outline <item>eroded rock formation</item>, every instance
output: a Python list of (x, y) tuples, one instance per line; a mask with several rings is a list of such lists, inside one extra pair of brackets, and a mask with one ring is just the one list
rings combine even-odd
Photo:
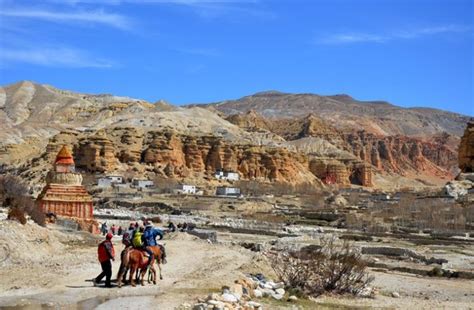
[(335, 159), (312, 158), (309, 163), (309, 170), (326, 184), (337, 184), (346, 186), (352, 184), (360, 185), (368, 187), (373, 187), (372, 178), (373, 171), (371, 165), (360, 161), (348, 160), (343, 161)]
[[(321, 160), (317, 169), (313, 167), (313, 172), (318, 170), (317, 175), (323, 170), (331, 170), (330, 174), (336, 174), (338, 180), (346, 179), (344, 169), (338, 165), (342, 162), (346, 162), (346, 157), (341, 151), (346, 151), (354, 155), (354, 159), (359, 159), (371, 165), (380, 172), (396, 173), (402, 175), (415, 175), (419, 173), (437, 178), (450, 179), (456, 172), (457, 162), (456, 147), (458, 143), (458, 138), (447, 133), (443, 133), (426, 138), (418, 138), (401, 135), (388, 135), (372, 133), (364, 130), (354, 131), (350, 128), (345, 129), (337, 128), (325, 119), (313, 114), (300, 118), (265, 118), (253, 110), (243, 114), (230, 115), (227, 119), (233, 123), (247, 130), (256, 130), (263, 129), (274, 133), (289, 141), (296, 141), (310, 137), (319, 138), (331, 143), (335, 148), (339, 149), (341, 154), (334, 156), (331, 161), (326, 161), (330, 168), (323, 169)], [(351, 179), (366, 180), (370, 179), (368, 169), (360, 165), (356, 169), (350, 161), (346, 168)], [(309, 152), (311, 156), (311, 147)], [(339, 184), (345, 184), (345, 181)]]
[(190, 173), (198, 173), (211, 174), (218, 170), (238, 171), (243, 179), (295, 183), (317, 182), (316, 177), (307, 170), (307, 159), (303, 154), (294, 153), (282, 148), (274, 148), (246, 145), (231, 144), (215, 136), (185, 136), (170, 132), (149, 132), (148, 137), (151, 141), (143, 152), (143, 163), (155, 166), (155, 170), (171, 177), (179, 177), (186, 176)]
[(403, 175), (409, 171), (413, 171), (426, 172), (435, 175), (452, 175), (452, 170), (456, 162), (456, 152), (446, 145), (436, 140), (429, 141), (403, 136), (379, 136), (362, 131), (342, 135), (344, 140), (348, 145), (351, 152), (359, 158), (372, 165), (381, 171), (394, 172)]
[(92, 136), (88, 136), (87, 138), (81, 139), (75, 149), (76, 158), (77, 158), (77, 167), (85, 168), (90, 171), (104, 172), (113, 170), (117, 164), (117, 159), (115, 156), (115, 149), (111, 141), (107, 137), (104, 131), (100, 131)]
[(459, 167), (463, 173), (470, 173), (474, 172), (474, 120), (468, 123), (463, 135), (461, 141), (458, 152), (459, 152)]
[(196, 178), (210, 178), (218, 170), (236, 171), (240, 173), (241, 179), (296, 184), (312, 183), (322, 187), (322, 179), (328, 184), (348, 185), (353, 184), (372, 186), (372, 168), (356, 158), (342, 160), (333, 158), (323, 159), (297, 151), (291, 151), (283, 147), (274, 147), (232, 143), (220, 137), (205, 135), (200, 136), (179, 134), (173, 131), (161, 131), (151, 130), (146, 132), (132, 127), (117, 127), (93, 133), (64, 132), (54, 137), (48, 145), (46, 155), (41, 158), (53, 156), (64, 140), (73, 145), (77, 166), (90, 172), (102, 172), (125, 171), (132, 169), (141, 173), (151, 173), (177, 179), (189, 177)]

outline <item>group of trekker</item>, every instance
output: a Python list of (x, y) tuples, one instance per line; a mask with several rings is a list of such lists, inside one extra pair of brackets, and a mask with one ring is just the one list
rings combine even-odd
[[(107, 224), (107, 222), (105, 222), (101, 224), (100, 230), (102, 234), (102, 235), (106, 236), (105, 235), (110, 232), (111, 233), (114, 235), (122, 235), (124, 231), (123, 230), (122, 226), (118, 226), (118, 227), (114, 224), (109, 228)], [(137, 224), (138, 226), (138, 223)]]
[[(152, 264), (155, 258), (153, 252), (149, 247), (155, 246), (159, 246), (161, 251), (161, 262), (166, 265), (166, 255), (164, 246), (157, 243), (156, 238), (163, 239), (164, 231), (154, 227), (152, 221), (144, 220), (141, 226), (138, 222), (130, 223), (129, 227), (122, 235), (122, 242), (125, 247), (123, 253), (132, 248), (138, 249), (148, 254), (148, 266)], [(97, 276), (93, 281), (95, 287), (104, 277), (106, 278), (105, 287), (111, 287), (112, 265), (111, 261), (115, 261), (115, 250), (111, 240), (112, 240), (114, 233), (108, 232), (104, 241), (99, 244), (98, 249), (98, 258), (102, 268), (102, 273)]]

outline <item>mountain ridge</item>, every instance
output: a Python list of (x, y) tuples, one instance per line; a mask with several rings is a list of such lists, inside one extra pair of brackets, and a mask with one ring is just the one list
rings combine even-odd
[(212, 107), (226, 115), (242, 114), (252, 110), (267, 118), (281, 118), (302, 117), (309, 114), (314, 113), (327, 120), (334, 123), (339, 129), (362, 129), (375, 134), (381, 134), (387, 136), (400, 134), (410, 136), (420, 136), (425, 137), (444, 132), (461, 137), (467, 123), (471, 118), (470, 116), (429, 107), (413, 107), (407, 108), (398, 106), (382, 100), (374, 101), (359, 101), (348, 95), (342, 94), (327, 96), (323, 96), (315, 94), (300, 94), (278, 93), (277, 95), (260, 92), (255, 95), (251, 95), (236, 99), (204, 104), (197, 104), (189, 105), (207, 108)]
[[(352, 184), (371, 186), (374, 180), (406, 179), (414, 185), (421, 183), (439, 184), (453, 178), (457, 172), (457, 149), (460, 139), (459, 131), (463, 132), (469, 117), (434, 109), (424, 109), (413, 111), (381, 101), (362, 103), (345, 94), (325, 96), (267, 91), (233, 100), (222, 101), (216, 104), (176, 106), (162, 100), (152, 103), (145, 100), (107, 94), (83, 94), (27, 81), (0, 87), (0, 165), (21, 166), (28, 171), (28, 161), (40, 157), (62, 144), (73, 144), (79, 155), (94, 159), (96, 169), (104, 162), (103, 172), (132, 168), (148, 172), (148, 165), (154, 165), (153, 171), (173, 177), (184, 177), (191, 166), (201, 177), (224, 163), (232, 163), (231, 167), (242, 172), (245, 177), (288, 182), (297, 175), (304, 176), (298, 179), (301, 184), (305, 177), (323, 182), (334, 181), (344, 186)], [(105, 157), (94, 153), (99, 149), (107, 149)], [(175, 155), (189, 159), (175, 162)], [(195, 166), (193, 158), (204, 165)], [(254, 162), (253, 155), (261, 159)], [(214, 164), (206, 167), (207, 162)], [(134, 149), (128, 151), (122, 147)]]

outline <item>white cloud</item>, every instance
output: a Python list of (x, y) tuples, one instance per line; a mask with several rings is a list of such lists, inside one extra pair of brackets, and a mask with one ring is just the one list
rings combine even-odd
[(320, 41), (320, 43), (329, 44), (338, 44), (353, 43), (368, 42), (372, 42), (381, 43), (386, 41), (390, 38), (384, 36), (362, 33), (348, 33), (344, 34), (339, 34), (331, 35), (327, 37)]
[(131, 25), (131, 21), (126, 17), (122, 15), (104, 12), (103, 10), (87, 11), (82, 10), (78, 11), (58, 11), (43, 9), (22, 8), (18, 7), (19, 8), (3, 8), (0, 12), (0, 16), (19, 18), (25, 18), (43, 20), (54, 22), (71, 23), (97, 24), (101, 24), (122, 29), (128, 29)]
[(12, 63), (24, 63), (36, 65), (55, 67), (84, 68), (111, 68), (113, 63), (104, 59), (98, 59), (81, 50), (64, 47), (60, 47), (58, 48), (34, 48), (28, 49), (14, 48), (4, 48), (0, 49), (0, 64), (5, 65)]
[(447, 33), (459, 33), (471, 31), (471, 27), (460, 25), (443, 25), (445, 26), (425, 27), (426, 28), (413, 29), (410, 31), (405, 31), (394, 33), (393, 36), (395, 38), (408, 39), (422, 37), (420, 36), (433, 35)]
[(355, 32), (334, 34), (328, 35), (318, 40), (317, 43), (322, 44), (340, 44), (363, 43), (383, 43), (395, 40), (414, 39), (426, 36), (448, 33), (461, 33), (468, 32), (473, 28), (462, 25), (443, 25), (441, 26), (428, 27), (412, 29), (405, 31), (399, 31), (382, 34), (370, 33), (353, 33)]
[(143, 5), (173, 5), (187, 7), (191, 9), (199, 16), (205, 18), (213, 18), (223, 16), (230, 17), (235, 17), (235, 15), (240, 15), (261, 18), (275, 18), (275, 14), (273, 12), (263, 9), (258, 6), (263, 1), (259, 0), (49, 0), (50, 3), (63, 4), (75, 6), (80, 6), (81, 4), (96, 5), (107, 5), (116, 6), (124, 4)]

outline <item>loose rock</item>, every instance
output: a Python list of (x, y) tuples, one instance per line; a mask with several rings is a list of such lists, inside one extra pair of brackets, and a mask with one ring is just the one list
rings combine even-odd
[(263, 292), (260, 290), (257, 289), (253, 291), (254, 295), (256, 298), (260, 298), (263, 297)]
[(298, 300), (298, 298), (296, 296), (292, 295), (290, 297), (289, 295), (288, 301), (292, 301), (293, 302)]
[(233, 302), (238, 302), (239, 299), (234, 295), (229, 293), (226, 293), (222, 294), (222, 300), (228, 302), (235, 303)]
[(285, 294), (285, 290), (283, 288), (279, 288), (275, 290), (276, 293), (280, 295), (284, 295)]

